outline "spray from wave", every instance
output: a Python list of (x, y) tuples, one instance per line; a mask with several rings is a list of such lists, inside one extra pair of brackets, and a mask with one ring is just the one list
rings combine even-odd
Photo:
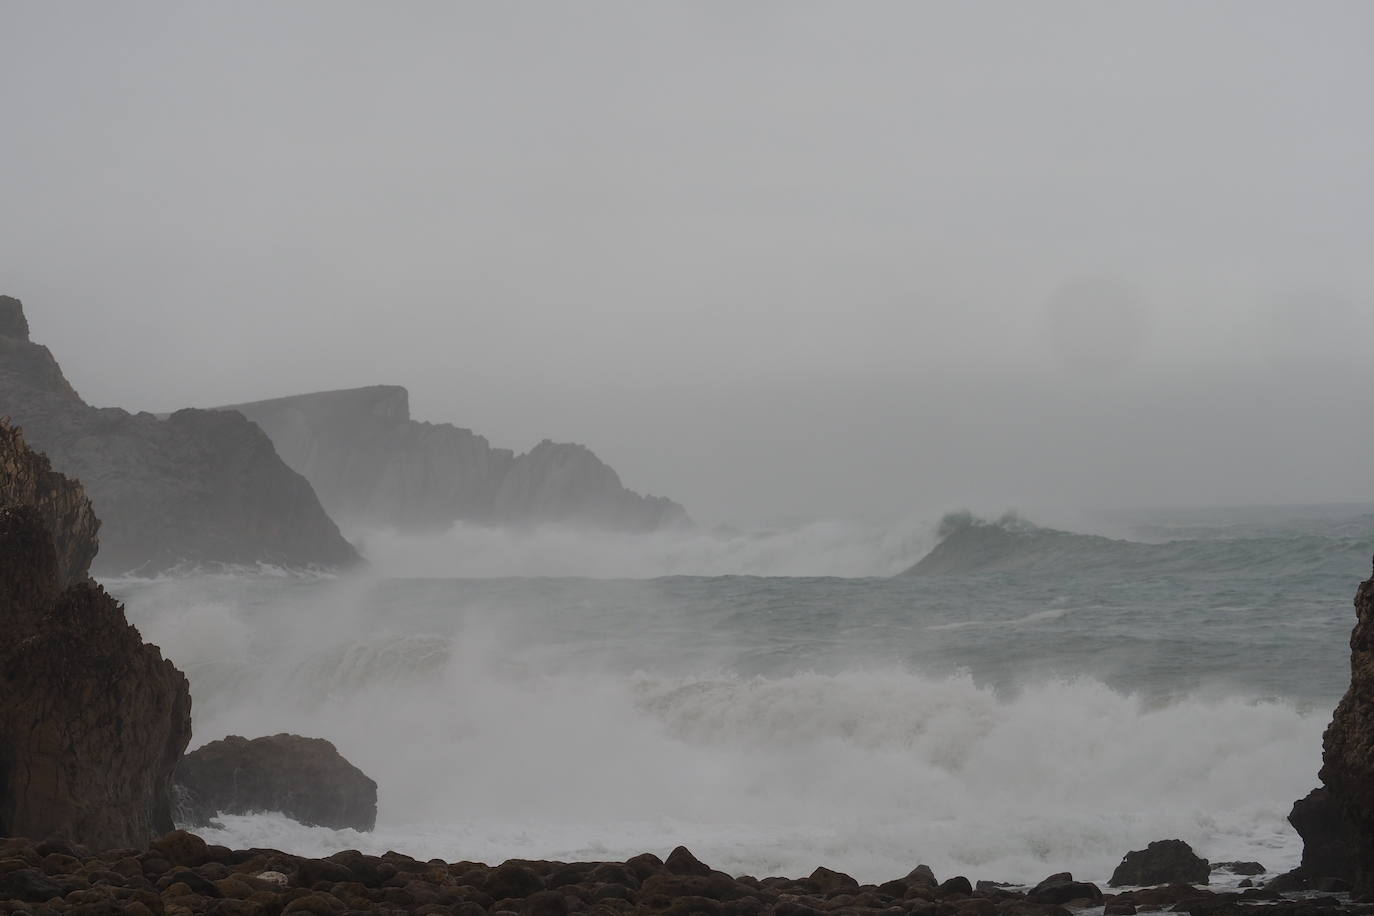
[[(393, 606), (430, 609), (422, 624), (380, 605), (375, 582), (362, 578), (237, 580), (227, 577), (122, 584), (134, 622), (189, 674), (195, 699), (196, 744), (228, 734), (261, 735), (284, 730), (327, 737), (381, 785), (376, 834), (306, 828), (275, 817), (228, 818), (206, 838), (234, 846), (270, 845), (307, 853), (398, 848), (417, 856), (496, 861), (509, 857), (616, 858), (686, 844), (711, 865), (736, 873), (804, 875), (822, 863), (870, 881), (899, 876), (923, 860), (943, 874), (1028, 882), (1065, 868), (1102, 881), (1125, 851), (1166, 836), (1182, 836), (1213, 859), (1258, 859), (1275, 870), (1295, 864), (1299, 849), (1283, 818), (1290, 803), (1311, 787), (1326, 714), (1301, 712), (1288, 703), (1191, 696), (1154, 704), (1091, 679), (1041, 679), (999, 691), (962, 672), (950, 675), (852, 657), (824, 672), (800, 669), (758, 675), (735, 669), (694, 630), (651, 628), (666, 611), (647, 602), (639, 611), (643, 626), (598, 620), (597, 608), (515, 619), (504, 608), (452, 610), (443, 581), (390, 582)], [(650, 637), (672, 640), (656, 649), (680, 663), (639, 668), (624, 662)], [(537, 603), (542, 585), (536, 580), (511, 580), (520, 602)]]
[(354, 536), (371, 565), (393, 576), (495, 577), (576, 576), (595, 578), (649, 578), (678, 575), (716, 576), (727, 575), (868, 577), (892, 575), (911, 565), (931, 544), (929, 522), (914, 520), (882, 525), (846, 520), (823, 520), (774, 531), (745, 532), (728, 529), (672, 530), (631, 534), (547, 524), (527, 529), (495, 528), (459, 523), (442, 535), (410, 535), (389, 531), (360, 532)]

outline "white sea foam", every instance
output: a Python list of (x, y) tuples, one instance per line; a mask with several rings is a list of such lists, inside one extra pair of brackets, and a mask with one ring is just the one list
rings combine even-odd
[[(363, 583), (343, 578), (335, 582), (257, 581), (237, 592), (227, 580), (131, 584), (130, 617), (190, 675), (195, 703), (195, 741), (287, 731), (326, 737), (381, 785), (378, 830), (370, 834), (307, 828), (271, 815), (229, 818), (207, 838), (235, 846), (266, 845), (311, 854), (346, 848), (494, 861), (510, 857), (613, 858), (685, 844), (713, 866), (737, 873), (800, 875), (823, 864), (871, 881), (900, 876), (922, 860), (946, 875), (1028, 882), (1060, 870), (1103, 881), (1124, 852), (1156, 839), (1179, 836), (1211, 859), (1257, 859), (1275, 870), (1295, 865), (1300, 848), (1283, 815), (1313, 785), (1326, 713), (1301, 713), (1288, 704), (1190, 696), (1160, 707), (1088, 679), (1039, 681), (998, 693), (966, 674), (936, 675), (909, 668), (852, 663), (824, 673), (800, 670), (756, 678), (700, 664), (673, 672), (622, 670), (545, 638), (538, 648), (509, 618), (470, 615), (446, 631), (395, 630), (369, 606)], [(633, 644), (634, 630), (613, 635)], [(409, 583), (419, 602), (424, 583)]]

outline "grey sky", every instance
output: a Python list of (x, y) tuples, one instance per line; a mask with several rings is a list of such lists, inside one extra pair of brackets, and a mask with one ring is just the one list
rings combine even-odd
[(93, 403), (159, 410), (382, 382), (408, 385), (417, 418), (469, 425), (498, 444), (525, 449), (544, 436), (588, 443), (635, 488), (675, 497), (705, 521), (988, 508), (1374, 499), (1374, 360), (1373, 3), (1037, 3), (68, 3), (0, 1), (0, 290), (25, 299), (35, 338), (52, 346), (77, 388)]

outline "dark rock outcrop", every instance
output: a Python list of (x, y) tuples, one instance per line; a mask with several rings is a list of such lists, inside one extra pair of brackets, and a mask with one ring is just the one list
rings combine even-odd
[(1061, 905), (1077, 900), (1087, 901), (1092, 904), (1102, 903), (1103, 894), (1097, 886), (1089, 882), (1075, 881), (1071, 873), (1065, 872), (1047, 877), (1027, 893), (1027, 899), (1036, 903)]
[(459, 520), (496, 525), (527, 525), (549, 521), (624, 531), (644, 531), (690, 523), (682, 507), (666, 498), (640, 495), (623, 487), (617, 473), (582, 445), (544, 441), (524, 455), (490, 446), (485, 438), (461, 427), (411, 420), (406, 389), (396, 386), (374, 386), (279, 398), (221, 408), (240, 412), (265, 430), (286, 462), (309, 479), (329, 513), (346, 524), (394, 526), (403, 530), (442, 529)]
[(218, 814), (243, 814), (276, 810), (306, 825), (369, 831), (376, 823), (377, 784), (341, 756), (330, 741), (285, 734), (249, 739), (234, 735), (211, 742), (186, 755), (176, 767), (177, 820), (189, 826), (203, 826)]
[[(322, 859), (309, 859), (272, 849), (235, 850), (206, 844), (180, 831), (157, 841), (147, 853), (135, 857), (130, 849), (63, 857), (39, 854), (40, 845), (25, 839), (0, 840), (0, 881), (0, 911), (102, 916), (166, 914), (170, 916), (329, 916), (414, 913), (424, 916), (482, 916), (504, 912), (524, 916), (624, 916), (821, 916), (1071, 916), (1064, 905), (1041, 902), (1012, 889), (958, 886), (947, 891), (899, 878), (876, 885), (859, 883), (836, 871), (804, 878), (732, 876), (716, 870), (703, 875), (671, 873), (650, 853), (620, 863), (513, 860), (494, 866), (468, 861), (418, 860), (394, 850), (377, 857), (349, 849)], [(1358, 916), (1368, 907), (1338, 907), (1332, 897), (1282, 902), (1243, 895), (1222, 896), (1184, 886), (1178, 893), (1102, 899), (1112, 913), (1125, 914), (1176, 902), (1175, 910), (1201, 916), (1338, 916), (1343, 912)], [(1100, 899), (1089, 895), (1069, 898), (1080, 903)]]
[(52, 470), (48, 459), (27, 447), (19, 430), (0, 419), (0, 506), (28, 506), (36, 509), (43, 525), (51, 538), (56, 557), (59, 586), (63, 588), (84, 580), (99, 546), (97, 535), (100, 525), (82, 488)]
[(120, 605), (87, 577), (86, 564), (95, 553), (97, 523), (79, 484), (51, 471), (45, 458), (29, 450), (16, 430), (0, 420), (0, 633), (0, 817), (0, 835), (61, 836), (98, 849), (141, 845), (170, 828), (171, 771), (190, 738), (190, 698), (186, 678), (128, 623)]
[(1168, 839), (1149, 843), (1145, 849), (1128, 852), (1114, 871), (1108, 883), (1110, 887), (1131, 886), (1148, 886), (1174, 884), (1207, 884), (1210, 879), (1211, 867), (1208, 861), (1196, 855), (1186, 842), (1176, 839)]
[(1295, 804), (1289, 819), (1304, 841), (1304, 852), (1299, 868), (1283, 878), (1298, 886), (1320, 879), (1341, 879), (1360, 893), (1374, 893), (1374, 577), (1360, 583), (1355, 596), (1356, 621), (1350, 638), (1351, 654), (1351, 680), (1347, 691), (1338, 704), (1323, 739), (1323, 761), (1319, 776), (1322, 786)]
[(0, 297), (0, 415), (10, 415), (23, 429), (30, 445), (47, 454), (56, 470), (81, 480), (102, 522), (102, 549), (93, 564), (99, 573), (160, 572), (182, 565), (269, 563), (297, 567), (339, 567), (358, 561), (357, 554), (324, 511), (307, 481), (284, 464), (263, 431), (234, 413), (182, 409), (164, 420), (149, 414), (88, 406), (71, 387), (48, 349), (28, 340), (28, 327), (17, 299)]

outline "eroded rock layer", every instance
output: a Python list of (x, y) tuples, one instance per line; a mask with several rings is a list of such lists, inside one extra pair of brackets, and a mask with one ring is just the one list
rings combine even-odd
[(1323, 737), (1323, 764), (1319, 774), (1326, 795), (1308, 798), (1295, 807), (1295, 825), (1304, 836), (1305, 851), (1302, 869), (1312, 877), (1338, 877), (1347, 880), (1361, 893), (1374, 892), (1374, 577), (1361, 583), (1355, 596), (1356, 622), (1351, 635), (1351, 681)]
[(0, 756), (0, 835), (61, 836), (97, 849), (141, 845), (171, 828), (170, 794), (172, 770), (190, 738), (190, 697), (186, 678), (127, 622), (121, 605), (88, 578), (86, 565), (96, 552), (96, 522), (80, 485), (52, 471), (9, 424), (0, 420), (0, 578)]

